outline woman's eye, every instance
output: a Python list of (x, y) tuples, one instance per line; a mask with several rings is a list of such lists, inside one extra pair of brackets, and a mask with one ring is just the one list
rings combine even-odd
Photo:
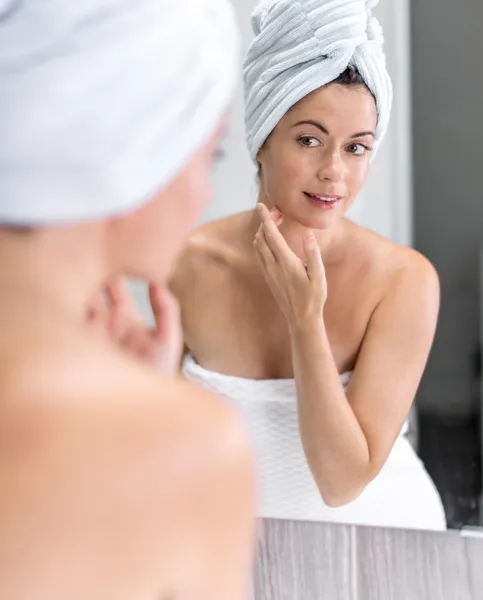
[(316, 146), (320, 145), (319, 141), (316, 138), (308, 136), (304, 136), (299, 138), (299, 143), (303, 146), (309, 148), (318, 147)]
[(372, 149), (362, 144), (355, 143), (348, 146), (348, 151), (352, 154), (356, 156), (363, 156)]

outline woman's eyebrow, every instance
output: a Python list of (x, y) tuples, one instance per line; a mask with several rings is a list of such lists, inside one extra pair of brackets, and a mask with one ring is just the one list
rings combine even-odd
[[(329, 131), (325, 126), (318, 122), (314, 120), (302, 120), (291, 126), (294, 127), (304, 125), (311, 125), (319, 129), (323, 133), (327, 135), (331, 135)], [(375, 133), (371, 131), (362, 131), (354, 134), (349, 137), (352, 139), (367, 136), (371, 136), (375, 139)]]
[(329, 135), (329, 133), (328, 129), (318, 122), (313, 120), (304, 120), (298, 122), (291, 126), (294, 127), (301, 125), (311, 125), (317, 128), (323, 133), (327, 135)]
[(351, 138), (352, 139), (360, 137), (369, 136), (373, 136), (371, 137), (375, 138), (375, 133), (371, 131), (363, 131), (352, 135)]

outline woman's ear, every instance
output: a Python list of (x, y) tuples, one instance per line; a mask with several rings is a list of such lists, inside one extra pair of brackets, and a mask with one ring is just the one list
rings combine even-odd
[(261, 181), (262, 177), (265, 160), (267, 153), (269, 149), (271, 134), (258, 151), (256, 156), (257, 166), (257, 172), (258, 180)]
[(271, 136), (269, 136), (258, 151), (256, 157), (256, 159), (261, 168), (261, 165), (262, 167), (265, 157), (265, 156), (267, 149), (268, 144)]
[(260, 183), (262, 178), (262, 166), (260, 162), (258, 162), (257, 165), (257, 179), (258, 183)]
[(265, 147), (265, 143), (260, 149), (257, 154), (256, 156), (257, 166), (257, 176), (259, 180), (261, 180), (263, 164), (264, 160), (265, 150), (264, 152)]

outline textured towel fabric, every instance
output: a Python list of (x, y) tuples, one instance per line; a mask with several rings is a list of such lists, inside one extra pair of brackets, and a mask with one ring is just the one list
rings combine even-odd
[[(323, 522), (433, 530), (446, 530), (445, 512), (437, 490), (406, 436), (408, 426), (404, 425), (384, 467), (376, 478), (355, 501), (339, 508), (330, 508), (323, 501), (307, 462), (300, 435), (298, 416), (296, 383), (294, 379), (283, 379), (255, 380), (221, 374), (208, 370), (197, 364), (192, 355), (187, 355), (183, 363), (182, 372), (187, 379), (225, 397), (244, 421), (253, 445), (259, 478), (259, 502), (257, 516), (263, 518)], [(352, 373), (346, 373), (341, 376), (341, 383), (345, 390), (350, 383)]]
[(238, 39), (232, 6), (225, 0), (0, 0), (0, 223), (15, 225), (45, 225), (114, 216), (136, 208), (169, 183), (211, 136), (227, 108), (235, 88), (238, 52)]
[(392, 102), (392, 86), (386, 67), (381, 26), (371, 12), (379, 0), (262, 0), (253, 13), (252, 22), (255, 38), (248, 51), (244, 67), (247, 140), (250, 155), (255, 162), (258, 152), (278, 123), (291, 107), (315, 90), (333, 81), (351, 65), (357, 68), (377, 102), (378, 120), (374, 153), (382, 140), (388, 125)]

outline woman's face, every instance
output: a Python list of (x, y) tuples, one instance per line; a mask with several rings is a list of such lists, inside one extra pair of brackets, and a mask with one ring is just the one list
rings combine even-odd
[(116, 240), (117, 253), (121, 258), (121, 270), (131, 275), (164, 283), (169, 276), (174, 261), (189, 231), (196, 223), (205, 207), (213, 196), (212, 175), (214, 165), (225, 124), (223, 120), (208, 142), (196, 153), (182, 171), (160, 192), (148, 203), (132, 214), (120, 219), (121, 224), (117, 231)]
[(260, 151), (257, 158), (261, 166), (261, 200), (272, 206), (276, 205), (284, 215), (308, 228), (323, 229), (331, 227), (348, 209), (358, 194), (367, 177), (377, 122), (377, 112), (374, 98), (367, 89), (361, 86), (353, 87), (332, 84), (316, 90), (293, 107), (279, 123)]

